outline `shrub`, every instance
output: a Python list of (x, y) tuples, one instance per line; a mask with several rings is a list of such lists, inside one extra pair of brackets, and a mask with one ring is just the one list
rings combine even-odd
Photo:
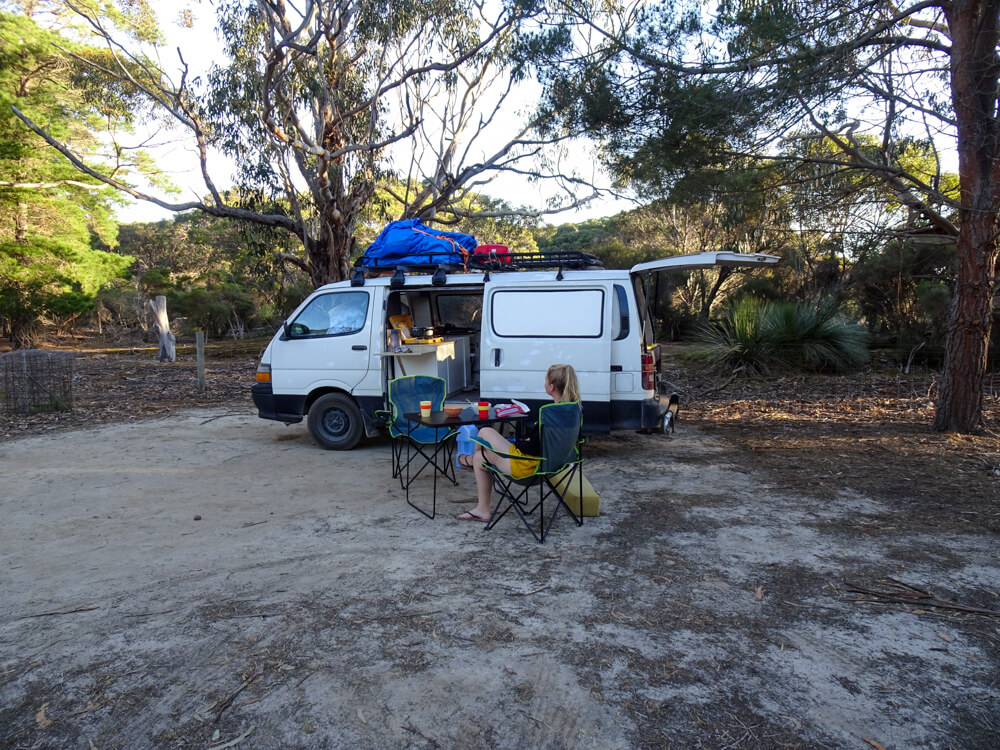
[(728, 370), (742, 369), (752, 374), (768, 374), (781, 371), (847, 371), (861, 366), (868, 360), (867, 333), (859, 326), (845, 319), (833, 304), (825, 303), (814, 304), (793, 302), (779, 303), (767, 302), (744, 296), (730, 305), (722, 322), (702, 328), (697, 339), (706, 346), (705, 356), (712, 366)]

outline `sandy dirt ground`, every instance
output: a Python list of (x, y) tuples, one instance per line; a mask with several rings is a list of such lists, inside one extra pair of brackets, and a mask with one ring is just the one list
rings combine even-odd
[[(260, 421), (250, 408), (192, 409), (145, 422), (73, 430), (0, 442), (0, 747), (5, 748), (616, 748), (988, 748), (1000, 737), (1000, 616), (1000, 593), (998, 533), (972, 524), (910, 523), (918, 508), (828, 486), (820, 493), (778, 481), (724, 441), (688, 426), (671, 436), (626, 434), (591, 441), (585, 472), (602, 495), (602, 515), (579, 528), (560, 517), (545, 544), (536, 544), (513, 516), (492, 529), (452, 518), (475, 493), (471, 473), (439, 491), (439, 517), (429, 521), (408, 506), (390, 471), (389, 442), (371, 439), (349, 454), (319, 450), (303, 427)], [(419, 481), (413, 497), (429, 502), (430, 483)]]

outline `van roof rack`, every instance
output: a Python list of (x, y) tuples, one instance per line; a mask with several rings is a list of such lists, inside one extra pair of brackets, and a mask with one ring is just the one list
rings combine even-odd
[(507, 252), (485, 253), (475, 253), (469, 258), (468, 267), (476, 270), (502, 271), (603, 268), (603, 263), (596, 256), (580, 251), (563, 251), (527, 253)]
[(454, 253), (441, 253), (441, 261), (435, 261), (436, 254), (428, 254), (426, 263), (416, 264), (412, 263), (400, 264), (390, 262), (380, 263), (377, 258), (373, 263), (363, 265), (363, 258), (358, 258), (354, 264), (356, 278), (359, 270), (365, 274), (381, 274), (400, 270), (410, 273), (431, 273), (442, 269), (449, 272), (475, 271), (500, 272), (528, 270), (603, 268), (603, 263), (594, 255), (575, 250), (567, 251), (525, 253), (509, 252), (474, 253), (469, 256), (466, 266), (454, 262)]

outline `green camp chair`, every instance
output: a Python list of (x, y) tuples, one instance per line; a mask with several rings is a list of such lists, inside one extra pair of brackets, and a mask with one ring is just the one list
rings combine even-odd
[[(436, 485), (439, 472), (457, 486), (453, 459), (456, 430), (449, 428), (438, 428), (430, 427), (405, 419), (404, 414), (420, 412), (420, 401), (426, 400), (431, 401), (433, 410), (441, 410), (445, 399), (446, 383), (442, 378), (419, 375), (412, 375), (394, 379), (388, 383), (388, 399), (391, 410), (377, 412), (385, 421), (392, 440), (393, 478), (398, 477), (408, 503), (429, 518), (434, 518), (436, 513)], [(432, 509), (429, 513), (411, 501), (409, 490), (411, 483), (428, 467), (433, 475)]]
[[(483, 464), (490, 472), (499, 497), (486, 528), (491, 529), (512, 508), (538, 542), (543, 542), (560, 508), (564, 509), (580, 527), (584, 521), (564, 501), (553, 485), (556, 476), (568, 469), (568, 473), (560, 478), (560, 486), (565, 487), (574, 481), (580, 481), (582, 494), (582, 462), (580, 433), (582, 411), (578, 402), (545, 404), (540, 408), (538, 421), (541, 439), (542, 455), (535, 472), (527, 477), (517, 478), (503, 472), (487, 460)], [(472, 439), (495, 454), (509, 458), (515, 457), (493, 450), (484, 440)], [(535, 510), (539, 511), (538, 532), (534, 527), (530, 518)], [(544, 505), (546, 500), (555, 503), (551, 512), (547, 517)], [(539, 489), (537, 499), (532, 497), (535, 486)]]

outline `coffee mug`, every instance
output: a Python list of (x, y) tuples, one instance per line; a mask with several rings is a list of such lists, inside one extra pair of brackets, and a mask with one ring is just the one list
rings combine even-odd
[(420, 409), (422, 417), (429, 417), (431, 413), (432, 402), (428, 400), (420, 401)]

